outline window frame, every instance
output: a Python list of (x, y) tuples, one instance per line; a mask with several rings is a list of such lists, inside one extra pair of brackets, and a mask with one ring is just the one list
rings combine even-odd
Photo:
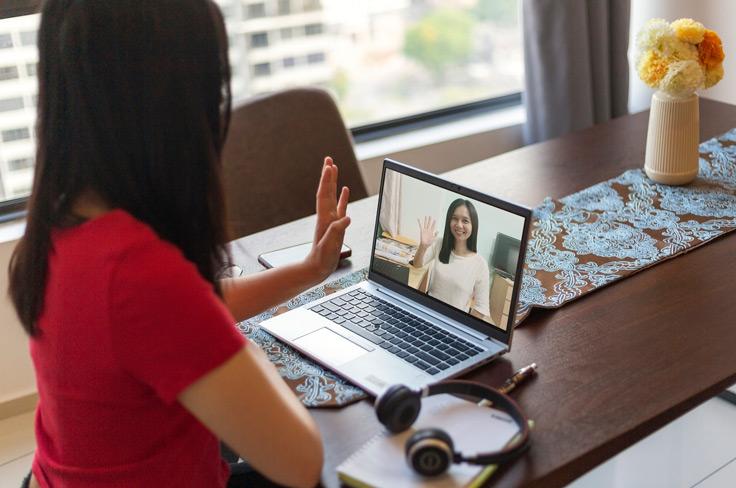
[(33, 14), (40, 11), (41, 0), (3, 0), (2, 5), (0, 5), (0, 19)]
[[(516, 92), (499, 96), (400, 117), (383, 121), (350, 127), (355, 144), (397, 135), (423, 128), (435, 126), (462, 119), (488, 113), (522, 104), (522, 92)], [(33, 14), (40, 12), (42, 0), (3, 0), (0, 6), (0, 19)], [(0, 202), (0, 223), (22, 218), (26, 216), (29, 197), (20, 197)]]

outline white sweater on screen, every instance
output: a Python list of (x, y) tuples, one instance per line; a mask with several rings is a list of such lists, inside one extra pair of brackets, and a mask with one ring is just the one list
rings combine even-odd
[(489, 300), (490, 276), (488, 264), (482, 256), (476, 253), (465, 256), (460, 256), (451, 251), (447, 265), (439, 261), (439, 253), (442, 243), (442, 238), (436, 240), (425, 252), (423, 262), (430, 263), (430, 278), (428, 294), (450, 305), (468, 313), (472, 300), (474, 310), (485, 316), (490, 316)]

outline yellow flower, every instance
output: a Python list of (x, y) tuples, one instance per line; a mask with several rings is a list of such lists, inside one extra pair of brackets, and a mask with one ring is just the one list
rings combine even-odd
[(640, 77), (649, 87), (657, 88), (660, 81), (665, 75), (667, 72), (669, 62), (667, 60), (660, 57), (656, 51), (650, 50), (645, 52), (640, 61), (638, 71)]
[(699, 44), (703, 39), (706, 30), (703, 24), (692, 19), (688, 18), (682, 18), (672, 22), (671, 26), (674, 31), (677, 38), (692, 44)]
[(698, 45), (698, 50), (700, 61), (707, 69), (711, 69), (724, 61), (725, 55), (723, 49), (721, 40), (716, 32), (710, 30), (706, 30), (703, 40)]
[(718, 83), (723, 77), (724, 71), (722, 63), (720, 63), (712, 68), (706, 70), (705, 75), (705, 80), (704, 85), (706, 89)]

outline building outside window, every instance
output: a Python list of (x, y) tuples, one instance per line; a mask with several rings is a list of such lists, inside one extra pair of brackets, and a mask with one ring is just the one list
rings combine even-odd
[(279, 31), (280, 35), (280, 39), (285, 41), (291, 39), (293, 36), (293, 30), (290, 26), (285, 28), (281, 28)]
[(13, 43), (12, 38), (10, 34), (0, 34), (0, 49), (6, 49), (11, 48), (13, 47)]
[(18, 72), (18, 66), (6, 66), (4, 67), (0, 67), (0, 81), (13, 79), (17, 79), (19, 77)]
[(271, 74), (271, 67), (270, 63), (258, 63), (253, 66), (253, 72), (254, 76), (267, 76)]
[(19, 128), (15, 129), (4, 130), (0, 132), (1, 137), (3, 142), (10, 142), (29, 139), (30, 137), (30, 132), (28, 128)]
[[(254, 95), (304, 85), (324, 87), (332, 93), (348, 126), (362, 126), (520, 92), (523, 85), (523, 62), (517, 0), (374, 0), (363, 2), (348, 2), (344, 0), (215, 0), (222, 8), (227, 27), (233, 76), (232, 87), (235, 103)], [(17, 181), (23, 174), (17, 161), (33, 159), (35, 148), (34, 135), (37, 61), (36, 40), (39, 15), (0, 19), (0, 200), (16, 195), (19, 188), (30, 187), (30, 181), (21, 185)], [(17, 170), (12, 188), (6, 174), (12, 166)]]
[(254, 4), (250, 4), (246, 5), (246, 18), (251, 19), (260, 18), (266, 16), (266, 9), (264, 3), (256, 3)]
[(36, 29), (31, 31), (25, 31), (20, 33), (21, 46), (35, 46), (36, 44), (37, 33)]
[(323, 63), (325, 60), (325, 54), (323, 53), (311, 53), (307, 55), (307, 63), (310, 64), (314, 64)]
[(34, 162), (33, 158), (27, 158), (13, 159), (8, 161), (8, 168), (12, 171), (18, 171), (27, 169), (33, 167)]
[(0, 112), (16, 111), (24, 108), (23, 97), (15, 97), (17, 98), (0, 99)]
[(278, 15), (287, 15), (291, 13), (291, 0), (279, 0), (278, 3)]
[(310, 24), (305, 26), (305, 33), (307, 36), (318, 35), (323, 33), (323, 28), (322, 24)]
[(267, 47), (269, 43), (268, 42), (268, 34), (264, 32), (258, 32), (260, 33), (251, 34), (250, 39), (250, 47), (253, 48)]

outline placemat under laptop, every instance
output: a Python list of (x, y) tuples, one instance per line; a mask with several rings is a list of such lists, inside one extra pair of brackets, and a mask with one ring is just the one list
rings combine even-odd
[[(535, 307), (556, 308), (601, 287), (700, 246), (736, 228), (736, 129), (700, 144), (700, 169), (698, 178), (690, 185), (678, 187), (657, 184), (648, 179), (641, 169), (630, 170), (619, 176), (558, 200), (548, 198), (534, 210), (516, 319), (516, 324), (522, 322)], [(368, 272), (364, 269), (309, 291), (280, 306), (239, 324), (239, 329), (265, 351), (289, 386), (307, 407), (341, 407), (367, 397), (366, 393), (306, 358), (260, 329), (257, 324), (268, 318), (362, 281)]]

